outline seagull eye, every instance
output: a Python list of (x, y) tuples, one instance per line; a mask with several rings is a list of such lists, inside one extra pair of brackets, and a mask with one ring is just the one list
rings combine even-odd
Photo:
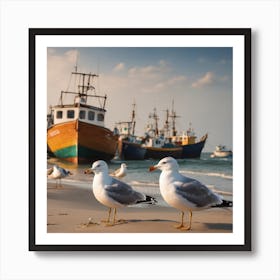
[(100, 167), (100, 164), (96, 166), (96, 167)]
[(162, 162), (162, 164), (166, 164), (166, 162)]

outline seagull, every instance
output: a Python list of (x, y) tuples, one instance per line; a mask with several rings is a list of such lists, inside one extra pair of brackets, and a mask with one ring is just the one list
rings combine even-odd
[[(92, 189), (94, 195), (99, 202), (109, 208), (108, 216), (106, 221), (106, 225), (111, 226), (116, 225), (116, 216), (117, 208), (125, 207), (126, 206), (140, 203), (144, 203), (155, 204), (156, 200), (152, 197), (136, 191), (129, 185), (123, 182), (111, 177), (108, 173), (108, 166), (104, 160), (98, 160), (92, 164), (91, 170), (95, 173), (93, 180)], [(113, 223), (110, 223), (110, 217), (112, 209), (114, 209)], [(122, 219), (117, 222), (123, 221)]]
[[(160, 175), (159, 181), (160, 191), (162, 196), (167, 203), (171, 206), (181, 211), (181, 222), (176, 228), (187, 231), (191, 230), (192, 216), (192, 211), (206, 209), (212, 207), (232, 207), (232, 202), (230, 201), (223, 200), (222, 197), (212, 191), (204, 185), (198, 181), (194, 179), (190, 178), (184, 176), (179, 173), (179, 166), (177, 162), (174, 158), (170, 157), (165, 157), (159, 161), (157, 165), (151, 166), (149, 170), (152, 171), (158, 169), (162, 171)], [(183, 220), (185, 211), (189, 211), (189, 225), (185, 227)]]
[(127, 175), (127, 165), (124, 163), (122, 163), (120, 168), (111, 173), (110, 176), (116, 177), (117, 178), (121, 178)]
[(59, 185), (61, 188), (61, 179), (67, 177), (68, 175), (72, 175), (74, 174), (64, 168), (57, 166), (59, 165), (54, 165), (54, 166), (48, 169), (47, 170), (47, 175), (49, 179), (56, 179), (56, 187), (58, 187), (57, 182), (59, 179)]

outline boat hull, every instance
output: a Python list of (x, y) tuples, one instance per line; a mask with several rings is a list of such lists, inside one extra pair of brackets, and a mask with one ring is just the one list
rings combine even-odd
[(182, 145), (182, 153), (181, 157), (182, 159), (187, 158), (200, 158), (201, 153), (204, 147), (206, 140), (207, 139), (203, 139), (203, 140), (194, 144), (184, 145)]
[(199, 158), (204, 147), (207, 138), (206, 134), (200, 141), (194, 144), (183, 145), (176, 147), (165, 148), (149, 147), (144, 147), (140, 144), (133, 143), (128, 141), (119, 141), (119, 155), (122, 160), (131, 160), (154, 159), (161, 159), (170, 156), (177, 159)]
[(172, 157), (176, 159), (178, 159), (182, 158), (182, 147), (166, 148), (148, 147), (146, 147), (146, 150), (145, 159), (161, 159), (165, 157)]
[(95, 125), (76, 120), (51, 126), (47, 132), (47, 140), (49, 149), (56, 157), (75, 163), (86, 163), (101, 159), (107, 161), (111, 160), (114, 157), (117, 146), (117, 138), (109, 129)]
[(222, 158), (232, 157), (232, 151), (215, 151), (211, 156), (211, 157), (215, 157)]
[(119, 147), (118, 151), (119, 153), (119, 157), (123, 160), (143, 160), (145, 157), (146, 149), (145, 149), (139, 144), (123, 140), (120, 140), (119, 143)]

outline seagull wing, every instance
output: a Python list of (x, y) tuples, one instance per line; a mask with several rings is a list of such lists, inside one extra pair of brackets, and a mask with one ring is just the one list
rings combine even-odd
[(222, 203), (222, 200), (220, 196), (216, 194), (204, 185), (198, 181), (194, 179), (186, 178), (188, 177), (181, 176), (180, 181), (175, 181), (174, 184), (176, 188), (176, 193), (184, 198), (198, 207), (206, 207)]
[(121, 204), (126, 205), (134, 204), (140, 201), (145, 200), (145, 195), (136, 191), (130, 186), (125, 183), (120, 181), (113, 178), (112, 177), (112, 181), (110, 185), (106, 185), (105, 188), (107, 195), (113, 199)]

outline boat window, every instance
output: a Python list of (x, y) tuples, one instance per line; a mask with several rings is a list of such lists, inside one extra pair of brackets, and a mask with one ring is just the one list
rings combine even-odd
[(62, 119), (63, 115), (63, 111), (57, 111), (56, 114), (56, 118), (58, 119)]
[(94, 120), (95, 116), (95, 112), (91, 111), (89, 111), (88, 114), (88, 120)]
[(75, 114), (75, 111), (73, 110), (67, 110), (67, 118), (71, 118), (70, 119), (74, 118)]
[(79, 118), (81, 119), (85, 119), (86, 113), (86, 111), (85, 110), (81, 110), (79, 113)]
[(98, 118), (97, 116), (98, 121), (104, 121), (104, 115), (102, 114), (98, 114)]

